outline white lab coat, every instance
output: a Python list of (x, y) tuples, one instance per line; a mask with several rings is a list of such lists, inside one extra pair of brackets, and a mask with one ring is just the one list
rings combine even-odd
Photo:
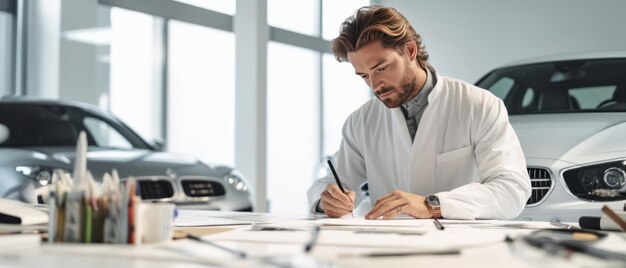
[[(400, 108), (389, 109), (379, 100), (374, 97), (350, 115), (343, 126), (343, 140), (335, 159), (337, 172), (344, 185), (358, 193), (358, 186), (368, 181), (371, 205), (381, 197), (397, 189), (403, 191), (421, 195), (435, 194), (440, 198), (442, 217), (449, 219), (507, 219), (516, 217), (522, 211), (531, 192), (531, 187), (524, 156), (518, 139), (508, 120), (508, 114), (502, 101), (489, 92), (463, 81), (439, 76), (432, 70), (436, 78), (436, 84), (428, 97), (429, 104), (423, 114), (412, 145), (405, 120)], [(334, 183), (334, 178), (330, 175), (315, 181), (308, 192), (312, 213), (327, 183)], [(361, 197), (357, 194), (356, 205), (361, 202)]]

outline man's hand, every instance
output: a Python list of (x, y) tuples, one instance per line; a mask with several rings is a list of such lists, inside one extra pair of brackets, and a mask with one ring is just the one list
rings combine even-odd
[(337, 218), (347, 214), (351, 212), (354, 208), (355, 192), (346, 189), (346, 194), (342, 193), (337, 184), (332, 183), (327, 185), (325, 190), (321, 193), (321, 197), (320, 206), (324, 211), (326, 215), (330, 217)]
[(372, 210), (365, 215), (365, 219), (377, 219), (381, 216), (385, 219), (392, 219), (401, 214), (406, 214), (416, 218), (433, 218), (433, 213), (431, 209), (425, 205), (425, 198), (426, 197), (396, 190), (377, 200)]

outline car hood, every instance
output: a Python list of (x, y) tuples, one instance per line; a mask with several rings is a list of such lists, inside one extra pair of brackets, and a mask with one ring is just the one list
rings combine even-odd
[(510, 121), (518, 136), (526, 158), (535, 158), (558, 159), (578, 164), (622, 157), (626, 156), (626, 140), (623, 135), (626, 131), (626, 115), (622, 113), (571, 113), (567, 114), (516, 115), (510, 116)]
[[(232, 169), (224, 166), (210, 166), (203, 163), (192, 157), (173, 153), (159, 152), (141, 149), (121, 150), (114, 150), (95, 147), (89, 147), (87, 155), (87, 168), (98, 181), (105, 172), (111, 172), (112, 169), (116, 169), (119, 173), (121, 177), (134, 176), (161, 176), (165, 175), (172, 176), (205, 176), (222, 177)], [(6, 154), (12, 155), (16, 165), (43, 165), (71, 170), (73, 166), (75, 155), (75, 148), (71, 147), (28, 147), (22, 148), (4, 149)]]

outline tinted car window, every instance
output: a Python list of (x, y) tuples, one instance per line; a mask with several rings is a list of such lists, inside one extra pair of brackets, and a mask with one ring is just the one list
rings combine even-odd
[(114, 124), (98, 116), (76, 108), (66, 106), (52, 105), (7, 104), (0, 106), (0, 147), (41, 146), (75, 146), (80, 131), (86, 131), (89, 145), (92, 146), (123, 149), (140, 148), (146, 148), (145, 144), (121, 123)]
[(53, 106), (49, 107), (11, 106), (0, 107), (0, 124), (4, 125), (8, 131), (7, 136), (0, 144), (0, 147), (31, 146), (74, 146), (78, 136), (79, 130), (71, 119), (65, 108)]
[(88, 130), (95, 141), (98, 147), (103, 147), (121, 149), (131, 149), (132, 147), (129, 141), (124, 138), (120, 133), (105, 122), (99, 119), (91, 117), (87, 117), (83, 119), (84, 125)]
[(516, 66), (498, 69), (492, 72), (479, 81), (477, 85), (490, 91), (503, 100), (510, 114), (560, 113), (577, 112), (626, 112), (626, 59), (596, 59), (594, 60), (582, 60), (551, 62)]

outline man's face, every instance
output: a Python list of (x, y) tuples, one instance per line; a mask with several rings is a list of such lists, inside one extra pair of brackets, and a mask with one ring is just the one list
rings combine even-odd
[(360, 76), (373, 91), (376, 96), (389, 108), (396, 108), (410, 99), (408, 98), (416, 95), (417, 87), (417, 81), (415, 71), (411, 66), (417, 67), (407, 56), (391, 48), (384, 48), (379, 40), (364, 46), (357, 51), (348, 53), (348, 59), (353, 66), (356, 74)]

